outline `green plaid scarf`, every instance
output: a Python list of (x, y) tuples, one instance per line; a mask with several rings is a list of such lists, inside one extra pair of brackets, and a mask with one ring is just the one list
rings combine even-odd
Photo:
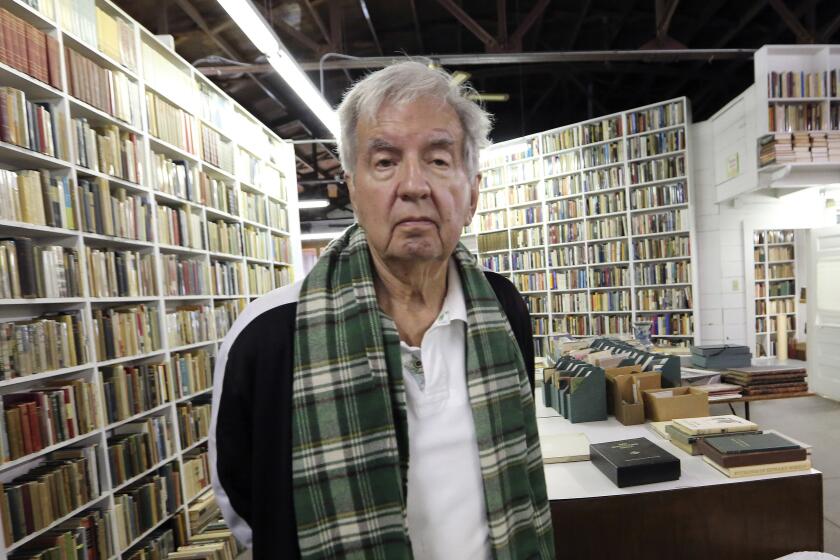
[[(355, 224), (330, 246), (303, 283), (297, 307), (293, 391), (293, 499), (302, 558), (400, 559), (413, 557), (406, 524), (406, 492), (408, 460), (408, 435), (398, 335), (378, 306), (367, 239), (362, 228)], [(454, 255), (459, 268), (467, 309), (466, 375), (479, 449), (491, 548), (496, 559), (554, 559), (553, 536), (533, 401), (524, 363), (510, 327), (492, 289), (470, 253), (460, 244)]]

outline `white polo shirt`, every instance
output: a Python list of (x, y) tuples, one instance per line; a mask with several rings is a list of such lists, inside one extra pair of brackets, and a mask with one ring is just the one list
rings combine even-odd
[(486, 559), (491, 557), (488, 536), (488, 526), (475, 427), (466, 386), (465, 339), (467, 320), (466, 307), (458, 271), (454, 261), (449, 262), (447, 292), (440, 314), (424, 335), (420, 348), (412, 347), (401, 341), (401, 348), (406, 396), (410, 454), (408, 475), (407, 520), (414, 558), (420, 560), (465, 559)]

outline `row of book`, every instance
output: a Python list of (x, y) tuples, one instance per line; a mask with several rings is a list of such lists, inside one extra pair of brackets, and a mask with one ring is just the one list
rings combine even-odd
[(33, 319), (0, 323), (0, 380), (6, 380), (46, 371), (78, 366), (88, 362), (86, 332), (80, 311), (67, 311), (59, 313), (52, 313)]
[(579, 290), (587, 288), (588, 284), (588, 278), (585, 269), (576, 269), (572, 270), (551, 270), (549, 273), (549, 286), (551, 290)]
[(250, 225), (245, 225), (242, 230), (244, 250), (246, 257), (264, 260), (269, 260), (269, 248), (271, 244), (269, 232), (267, 231), (258, 229)]
[(210, 295), (210, 266), (204, 258), (186, 257), (170, 254), (162, 254), (160, 258), (163, 278), (163, 291), (165, 296), (179, 296)]
[[(763, 334), (767, 333), (772, 334), (776, 334), (779, 326), (776, 317), (771, 315), (770, 317), (756, 317), (756, 334)], [(794, 333), (796, 329), (796, 319), (793, 315), (785, 318), (786, 329), (788, 333)]]
[(787, 163), (810, 162), (822, 163), (840, 161), (840, 131), (833, 132), (779, 132), (763, 136), (758, 141), (758, 149), (759, 167), (775, 163)]
[(587, 259), (590, 264), (603, 264), (627, 261), (629, 259), (627, 242), (623, 240), (612, 241), (599, 243), (591, 243), (587, 245)]
[(213, 323), (213, 310), (207, 305), (186, 305), (179, 307), (172, 311), (167, 311), (165, 318), (167, 340), (170, 348), (174, 348), (214, 340)]
[(629, 290), (618, 290), (614, 291), (594, 292), (590, 294), (590, 308), (592, 312), (615, 311), (630, 311), (631, 307), (631, 298)]
[(685, 123), (685, 115), (683, 103), (679, 100), (671, 103), (627, 114), (627, 134), (637, 134), (677, 125)]
[(203, 440), (208, 437), (211, 418), (211, 404), (192, 402), (178, 403), (177, 410), (181, 448), (185, 449), (199, 443)]
[(678, 182), (673, 184), (657, 185), (633, 189), (630, 196), (631, 202), (631, 206), (634, 210), (641, 209), (646, 209), (669, 205), (682, 204), (687, 204), (688, 201), (685, 182)]
[(158, 469), (157, 473), (146, 477), (114, 495), (114, 514), (118, 538), (118, 549), (123, 551), (144, 533), (174, 513), (183, 503), (179, 470), (176, 462), (171, 462)]
[(573, 293), (551, 293), (551, 299), (552, 311), (556, 313), (586, 313), (588, 310), (588, 295), (584, 292), (575, 292)]
[(557, 246), (550, 247), (547, 252), (548, 258), (548, 267), (562, 267), (582, 265), (586, 263), (586, 249), (584, 245), (576, 245), (567, 247)]
[(581, 181), (579, 175), (568, 175), (561, 177), (556, 177), (548, 178), (544, 180), (546, 196), (549, 199), (560, 197), (571, 196), (576, 195), (581, 193)]
[(548, 221), (556, 221), (583, 217), (583, 203), (578, 199), (567, 199), (547, 203)]
[(137, 70), (137, 56), (134, 39), (133, 25), (121, 17), (113, 16), (97, 5), (96, 10), (96, 21), (97, 43), (100, 51), (125, 67), (133, 70)]
[[(111, 249), (96, 249), (89, 247), (85, 247), (85, 253), (88, 272), (89, 296), (95, 298), (126, 297), (138, 297), (153, 296), (157, 294), (153, 262), (154, 256), (148, 253), (142, 254), (136, 251)], [(161, 256), (165, 263), (166, 255)]]
[(495, 190), (493, 191), (480, 192), (479, 197), (478, 209), (481, 211), (499, 209), (503, 209), (505, 206), (505, 202), (507, 198), (505, 190)]
[(581, 125), (581, 136), (582, 144), (589, 144), (608, 140), (622, 136), (623, 124), (622, 117), (616, 116), (593, 123), (586, 123)]
[(626, 220), (623, 216), (615, 216), (586, 222), (586, 228), (588, 239), (595, 240), (618, 237), (623, 237), (627, 235)]
[(171, 423), (166, 416), (153, 416), (140, 420), (123, 424), (115, 428), (107, 441), (111, 482), (114, 487), (120, 486), (127, 481), (144, 473), (163, 461), (169, 459), (175, 452), (175, 443)]
[(48, 455), (45, 461), (22, 476), (0, 485), (2, 496), (2, 524), (7, 548), (31, 534), (46, 528), (59, 519), (100, 496), (100, 480), (97, 462), (97, 444), (82, 448), (58, 450)]
[(546, 276), (544, 272), (532, 272), (530, 273), (526, 273), (514, 274), (512, 280), (517, 289), (522, 292), (545, 291), (547, 286), (546, 281)]
[(73, 194), (65, 177), (51, 177), (49, 172), (23, 171), (19, 172), (0, 170), (0, 218), (12, 221), (18, 221), (54, 227), (75, 228), (75, 220), (71, 198)]
[[(120, 364), (100, 369), (103, 403), (107, 424), (118, 422), (160, 406), (173, 400), (171, 372), (170, 365), (166, 363), (155, 363), (151, 364)], [(172, 360), (177, 360), (173, 355)]]
[(823, 130), (823, 107), (821, 103), (802, 102), (797, 103), (769, 104), (768, 109), (768, 130), (779, 132), (812, 131)]
[(570, 222), (550, 224), (547, 229), (548, 241), (550, 245), (583, 241), (583, 231), (582, 222), (577, 221), (575, 222)]
[(85, 232), (147, 242), (152, 240), (152, 211), (150, 203), (142, 195), (132, 194), (123, 187), (111, 187), (106, 179), (98, 177), (90, 180), (80, 178), (78, 188), (70, 182), (70, 210), (78, 208), (80, 230)]
[(66, 298), (82, 296), (81, 268), (77, 251), (72, 248), (55, 245), (35, 245), (31, 238), (0, 239), (0, 298)]
[(74, 118), (71, 128), (77, 155), (76, 164), (88, 169), (135, 183), (142, 182), (141, 160), (137, 137), (135, 133), (123, 130), (112, 124), (92, 127), (86, 118)]
[(156, 205), (157, 219), (158, 241), (163, 244), (184, 247), (199, 250), (205, 250), (206, 248), (202, 225), (203, 221), (202, 216), (188, 207), (172, 207), (161, 204)]
[(282, 236), (271, 234), (272, 252), (275, 261), (285, 263), (291, 263), (291, 252), (292, 248), (291, 243), (291, 238), (286, 236)]
[(636, 285), (655, 285), (679, 283), (691, 283), (691, 265), (690, 261), (684, 261), (682, 262), (671, 262), (637, 265), (635, 269), (636, 281)]
[(140, 122), (139, 94), (137, 84), (123, 72), (113, 70), (105, 68), (68, 46), (65, 46), (65, 57), (67, 73), (68, 93), (74, 97), (130, 125), (137, 126)]
[(586, 168), (604, 165), (621, 163), (623, 159), (623, 150), (620, 142), (611, 142), (583, 149), (581, 153), (583, 167)]
[(207, 225), (208, 244), (210, 252), (221, 253), (240, 256), (243, 254), (241, 227), (240, 223), (230, 223), (222, 220), (218, 220), (214, 222), (208, 220)]
[(148, 353), (158, 350), (162, 347), (160, 328), (159, 313), (156, 305), (139, 305), (111, 308), (96, 308), (92, 309), (93, 331), (97, 355), (96, 360), (103, 361)]
[(16, 460), (61, 442), (76, 438), (100, 427), (95, 385), (82, 379), (65, 379), (45, 382), (43, 388), (5, 394), (0, 397), (0, 448), (0, 458), (5, 462)]
[(263, 195), (261, 195), (242, 190), (240, 193), (240, 209), (242, 217), (248, 220), (264, 225), (268, 225), (267, 220), (267, 210), (264, 201)]
[(283, 231), (288, 232), (289, 228), (288, 223), (288, 214), (284, 206), (280, 203), (270, 198), (268, 200), (268, 224), (271, 228)]
[(600, 194), (586, 197), (586, 206), (587, 214), (591, 216), (596, 215), (618, 212), (622, 212), (626, 210), (626, 203), (624, 190), (609, 194)]
[(536, 138), (532, 138), (524, 141), (516, 146), (513, 150), (509, 148), (496, 151), (486, 155), (485, 159), (481, 161), (482, 170), (500, 166), (509, 163), (531, 158), (539, 155), (539, 145)]
[(510, 240), (507, 231), (479, 235), (477, 240), (479, 253), (482, 253), (495, 251), (506, 250), (510, 248)]
[(503, 209), (497, 212), (494, 212), (479, 214), (476, 220), (482, 231), (489, 231), (507, 228), (507, 211)]
[(210, 486), (210, 476), (209, 455), (206, 449), (199, 449), (197, 452), (184, 457), (182, 475), (184, 483), (185, 492), (188, 500), (195, 497)]
[(529, 251), (513, 252), (511, 255), (511, 261), (513, 269), (516, 270), (543, 268), (545, 267), (545, 258), (543, 250), (537, 250), (535, 251)]
[(668, 157), (638, 162), (632, 162), (629, 164), (631, 184), (636, 184), (682, 177), (686, 176), (685, 157), (681, 155), (680, 156)]
[(210, 280), (212, 293), (216, 295), (239, 295), (245, 293), (244, 276), (244, 264), (240, 261), (219, 261), (215, 260), (211, 262), (210, 273)]
[[(577, 172), (581, 167), (577, 153), (571, 152), (569, 153), (563, 153), (551, 156), (544, 159), (544, 176), (550, 176)], [(533, 180), (537, 178), (537, 174), (535, 170), (527, 179)]]
[(548, 334), (548, 328), (549, 322), (547, 317), (534, 316), (536, 317), (531, 317), (532, 328), (532, 332), (533, 336), (543, 336)]
[(542, 222), (542, 206), (531, 206), (529, 207), (508, 210), (508, 214), (511, 227), (540, 223)]
[(631, 322), (631, 317), (625, 314), (623, 315), (599, 315), (592, 317), (590, 322), (591, 326), (591, 334), (596, 336), (619, 335), (623, 335), (632, 333)]
[(664, 212), (639, 214), (632, 216), (631, 221), (634, 235), (640, 235), (658, 233), (686, 231), (689, 226), (688, 222), (689, 218), (688, 210), (683, 208)]
[(635, 159), (654, 156), (666, 153), (685, 149), (686, 145), (684, 127), (663, 132), (630, 138), (628, 141), (628, 155), (629, 159)]
[[(117, 552), (112, 538), (113, 515), (112, 511), (101, 512), (96, 509), (92, 509), (74, 516), (59, 524), (53, 529), (42, 534), (26, 546), (26, 551), (13, 554), (9, 558), (25, 558), (29, 560), (52, 560), (72, 557), (65, 552), (70, 550), (77, 551), (81, 557), (93, 560), (98, 560), (110, 558)], [(11, 535), (6, 535), (6, 544), (11, 542)]]
[(66, 141), (64, 116), (57, 106), (46, 102), (34, 102), (27, 99), (23, 91), (10, 87), (0, 87), (0, 139), (4, 142), (60, 159), (69, 159)]
[[(508, 204), (513, 205), (539, 201), (538, 183), (527, 183), (511, 186), (508, 190)], [(504, 192), (486, 193), (486, 194), (496, 196), (497, 206), (504, 206)]]
[[(829, 72), (781, 71), (782, 72), (770, 71), (767, 76), (767, 93), (769, 98), (827, 97), (831, 88), (829, 84)], [(831, 78), (836, 92), (836, 71), (832, 71)]]
[(0, 9), (0, 63), (4, 64), (28, 75), (57, 89), (62, 89), (60, 74), (60, 51), (57, 39), (48, 33), (41, 30), (5, 9)]
[(206, 126), (202, 125), (201, 130), (201, 154), (202, 160), (221, 169), (232, 173), (234, 166), (234, 160), (233, 145), (227, 141), (216, 131)]
[(191, 114), (178, 107), (151, 91), (146, 91), (146, 103), (148, 118), (148, 132), (153, 136), (191, 154), (196, 154), (196, 148), (194, 134), (195, 123), (194, 118)]
[(247, 151), (240, 148), (238, 152), (237, 169), (238, 175), (241, 180), (254, 186), (258, 186), (262, 184), (262, 167), (258, 158)]
[(645, 316), (651, 323), (651, 334), (654, 336), (684, 336), (689, 337), (693, 336), (693, 316), (688, 313), (665, 313)]
[(624, 185), (624, 167), (610, 167), (589, 171), (583, 174), (583, 191), (588, 193), (591, 192), (619, 187)]
[(625, 267), (611, 266), (613, 267), (595, 268), (589, 270), (590, 282), (591, 288), (617, 287), (629, 286), (630, 282), (630, 276), (629, 269)]
[(214, 307), (215, 328), (217, 333), (222, 334), (229, 332), (233, 324), (245, 308), (246, 303), (244, 299), (234, 299), (215, 302)]
[(257, 264), (249, 264), (247, 271), (249, 281), (250, 295), (260, 295), (266, 293), (272, 289), (272, 271), (268, 266)]
[(543, 294), (528, 294), (523, 296), (525, 300), (525, 302), (530, 314), (544, 314), (548, 312), (547, 303), (547, 297)]
[(520, 229), (514, 230), (510, 232), (510, 242), (513, 247), (521, 248), (534, 247), (543, 245), (545, 238), (542, 227), (532, 227), (530, 228)]
[(506, 272), (511, 269), (509, 253), (501, 253), (499, 254), (485, 255), (481, 256), (480, 262), (483, 267), (496, 272)]
[(688, 237), (680, 236), (682, 237), (645, 239), (633, 240), (633, 254), (635, 260), (645, 260), (671, 258), (690, 258), (690, 245)]
[(679, 287), (677, 288), (665, 288), (637, 289), (636, 294), (638, 309), (655, 311), (658, 310), (681, 309), (690, 309), (693, 304), (691, 287)]
[(542, 135), (543, 145), (543, 153), (548, 154), (553, 152), (575, 148), (580, 145), (580, 129), (577, 127), (571, 127), (564, 130), (553, 132), (547, 132)]

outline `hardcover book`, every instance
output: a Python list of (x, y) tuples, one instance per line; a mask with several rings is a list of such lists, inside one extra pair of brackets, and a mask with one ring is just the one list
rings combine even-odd
[(645, 437), (590, 445), (590, 455), (592, 463), (620, 488), (631, 486), (676, 480), (680, 478), (680, 463), (679, 459), (654, 444)]
[(590, 456), (589, 448), (590, 444), (589, 440), (585, 434), (581, 433), (574, 433), (570, 434), (566, 434), (544, 435), (539, 438), (543, 456), (543, 462), (546, 464), (589, 460)]
[[(728, 439), (729, 436), (716, 438), (699, 440), (695, 446), (701, 454), (713, 461), (719, 466), (726, 468), (744, 467), (798, 461), (807, 459), (807, 452), (804, 448), (798, 447), (764, 451), (729, 453), (720, 453), (714, 446), (714, 439)], [(763, 436), (776, 434), (757, 434)]]
[(687, 435), (699, 435), (734, 432), (754, 431), (758, 429), (758, 425), (752, 422), (734, 415), (720, 415), (695, 418), (675, 419), (673, 426)]
[(760, 434), (742, 434), (710, 439), (706, 442), (716, 451), (722, 454), (734, 454), (801, 449), (799, 445), (775, 433), (764, 433)]

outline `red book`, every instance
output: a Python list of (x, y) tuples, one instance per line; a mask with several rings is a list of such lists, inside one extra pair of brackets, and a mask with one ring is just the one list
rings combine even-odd
[[(55, 88), (62, 89), (61, 84), (60, 72), (59, 49), (58, 41), (52, 36), (48, 34), (45, 34), (48, 77), (49, 83)], [(69, 64), (68, 66), (68, 74), (69, 72)]]
[(31, 76), (39, 80), (40, 69), (38, 63), (37, 42), (36, 36), (39, 30), (28, 24), (24, 24), (25, 45), (24, 50), (26, 57), (26, 72)]
[(6, 25), (6, 10), (1, 8), (0, 9), (0, 63), (8, 64), (7, 46), (6, 48), (8, 32)]
[(44, 448), (42, 437), (41, 439), (40, 419), (39, 410), (35, 403), (33, 402), (25, 405), (29, 410), (30, 430), (33, 446), (33, 452), (39, 451)]
[(37, 30), (37, 35), (35, 36), (36, 42), (38, 61), (39, 74), (38, 79), (45, 83), (49, 83), (49, 74), (47, 56), (47, 43), (46, 38), (47, 34), (43, 31)]
[(28, 73), (28, 67), (26, 51), (26, 23), (20, 18), (11, 14), (9, 15), (13, 18), (14, 38), (14, 45), (16, 68), (24, 73)]
[(19, 407), (21, 412), (21, 426), (22, 438), (24, 449), (24, 455), (28, 455), (34, 452), (33, 442), (31, 432), (31, 422), (29, 416), (29, 407), (26, 406), (26, 403), (22, 403)]

